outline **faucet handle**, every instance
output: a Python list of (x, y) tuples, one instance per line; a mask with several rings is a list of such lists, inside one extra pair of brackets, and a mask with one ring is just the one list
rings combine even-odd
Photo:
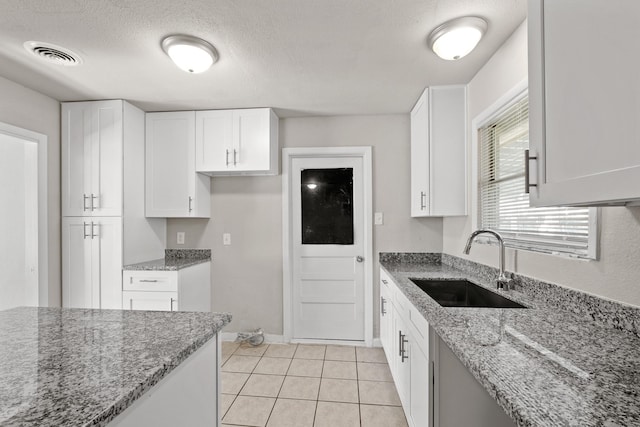
[(503, 289), (507, 291), (508, 291), (514, 288), (514, 280), (506, 275), (498, 277), (497, 281), (496, 282), (497, 289)]

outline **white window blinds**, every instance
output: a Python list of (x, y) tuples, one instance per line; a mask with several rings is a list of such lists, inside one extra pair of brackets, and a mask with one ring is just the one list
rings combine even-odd
[(595, 228), (595, 209), (561, 207), (535, 208), (529, 207), (529, 195), (525, 193), (524, 162), (524, 150), (529, 148), (528, 131), (528, 96), (524, 94), (477, 131), (480, 150), (480, 177), (479, 184), (480, 198), (479, 209), (480, 227), (497, 231), (504, 237), (506, 245), (514, 248), (589, 258), (595, 258), (594, 239), (590, 240), (590, 227)]

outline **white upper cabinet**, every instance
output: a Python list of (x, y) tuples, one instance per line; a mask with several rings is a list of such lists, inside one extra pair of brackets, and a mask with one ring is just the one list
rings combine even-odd
[(411, 217), (466, 215), (466, 88), (462, 86), (428, 87), (419, 98), (411, 113)]
[(278, 118), (270, 108), (259, 108), (255, 109), (196, 111), (196, 171), (212, 175), (277, 175), (279, 171)]
[(210, 217), (210, 177), (195, 173), (195, 112), (191, 111), (179, 112), (146, 113), (146, 167), (145, 171), (146, 195), (146, 217), (176, 218), (181, 217), (195, 217), (206, 218)]
[(62, 216), (122, 216), (123, 199), (123, 100), (109, 101), (62, 103), (62, 177)]
[(640, 201), (640, 57), (637, 53), (637, 46), (640, 39), (640, 3), (636, 0), (617, 0), (613, 2), (598, 0), (566, 0), (560, 1), (530, 0), (528, 20), (529, 44), (530, 150), (536, 160), (530, 160), (530, 199), (533, 206), (555, 206), (576, 205), (591, 206)]

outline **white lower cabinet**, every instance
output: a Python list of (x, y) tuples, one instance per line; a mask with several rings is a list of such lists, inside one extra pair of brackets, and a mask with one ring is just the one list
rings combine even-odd
[(381, 340), (408, 423), (410, 427), (433, 427), (432, 406), (433, 373), (431, 367), (430, 347), (429, 343), (431, 334), (429, 325), (419, 312), (410, 303), (385, 272), (381, 270), (380, 275), (381, 302), (380, 319)]
[(122, 219), (118, 217), (64, 217), (62, 223), (62, 234), (63, 264), (62, 268), (63, 280), (63, 307), (70, 308), (121, 309), (121, 292), (120, 275), (123, 257), (122, 248)]
[(380, 318), (380, 336), (409, 427), (459, 427), (463, 426), (486, 427), (514, 427), (515, 424), (483, 387), (433, 330), (425, 319), (398, 288), (385, 271), (380, 270), (380, 291), (381, 295)]
[(122, 284), (122, 308), (130, 310), (175, 311), (211, 311), (211, 298), (210, 261), (189, 267), (172, 271), (123, 271)]

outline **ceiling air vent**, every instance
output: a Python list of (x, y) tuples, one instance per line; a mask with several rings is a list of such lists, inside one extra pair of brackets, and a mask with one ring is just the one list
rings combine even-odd
[(53, 44), (35, 41), (29, 41), (24, 43), (25, 49), (41, 59), (58, 65), (69, 66), (74, 66), (82, 64), (82, 60), (80, 56), (69, 50)]

